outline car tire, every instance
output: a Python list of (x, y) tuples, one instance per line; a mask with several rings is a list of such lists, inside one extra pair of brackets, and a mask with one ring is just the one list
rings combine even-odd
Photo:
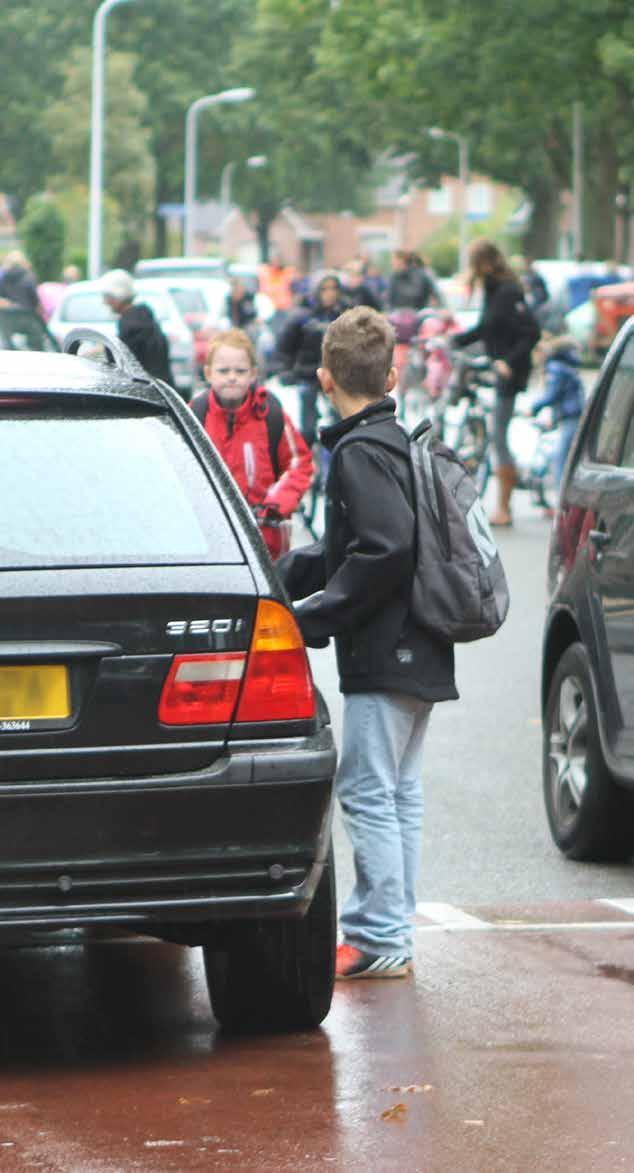
[(605, 763), (602, 754), (589, 658), (584, 644), (577, 642), (568, 647), (559, 661), (550, 688), (543, 727), (543, 779), (546, 810), (553, 841), (568, 859), (583, 861), (627, 860), (634, 848), (634, 806), (630, 794), (616, 784)]
[(234, 922), (220, 951), (212, 945), (203, 946), (206, 975), (214, 1016), (224, 1029), (231, 1032), (301, 1030), (317, 1028), (329, 1011), (333, 993), (336, 944), (336, 901), (334, 863), (332, 849), (310, 906), (304, 918)]

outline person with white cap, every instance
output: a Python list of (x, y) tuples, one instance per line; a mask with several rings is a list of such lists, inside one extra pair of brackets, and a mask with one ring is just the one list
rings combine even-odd
[(126, 270), (116, 268), (106, 273), (101, 279), (101, 287), (104, 300), (119, 318), (118, 334), (121, 339), (148, 373), (172, 385), (172, 375), (170, 367), (168, 343), (153, 314), (147, 305), (134, 303), (136, 290), (134, 280)]

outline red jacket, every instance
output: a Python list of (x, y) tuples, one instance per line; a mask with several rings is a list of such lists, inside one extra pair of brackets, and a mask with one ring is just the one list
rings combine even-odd
[[(267, 409), (267, 391), (260, 387), (250, 392), (245, 401), (233, 411), (221, 406), (214, 394), (210, 391), (204, 427), (250, 505), (275, 506), (283, 518), (289, 517), (297, 508), (302, 497), (310, 486), (314, 473), (312, 455), (303, 438), (284, 412), (284, 426), (277, 450), (278, 479), (272, 465), (266, 419)], [(261, 532), (273, 557), (279, 554), (280, 532), (265, 526)]]

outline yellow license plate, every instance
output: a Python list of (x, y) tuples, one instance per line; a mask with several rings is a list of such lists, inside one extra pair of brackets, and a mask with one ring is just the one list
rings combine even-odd
[(69, 678), (67, 667), (62, 665), (29, 665), (0, 666), (0, 721), (13, 720), (51, 720), (68, 718), (71, 713)]

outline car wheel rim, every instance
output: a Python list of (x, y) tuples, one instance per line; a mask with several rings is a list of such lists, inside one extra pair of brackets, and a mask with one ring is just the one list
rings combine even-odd
[(554, 815), (559, 828), (563, 833), (576, 821), (584, 796), (588, 779), (588, 708), (582, 687), (576, 677), (568, 677), (563, 680), (553, 715), (553, 724), (550, 735), (549, 758), (551, 791)]

